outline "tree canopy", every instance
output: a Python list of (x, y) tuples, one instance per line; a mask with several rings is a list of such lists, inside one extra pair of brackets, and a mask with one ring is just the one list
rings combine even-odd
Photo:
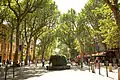
[[(44, 57), (49, 58), (50, 55), (54, 54), (56, 49), (59, 48), (60, 50), (59, 54), (63, 54), (68, 57), (72, 57), (73, 58), (82, 53), (87, 54), (96, 53), (94, 52), (104, 51), (110, 48), (119, 48), (120, 46), (120, 4), (119, 0), (89, 0), (85, 5), (83, 9), (78, 13), (73, 9), (69, 9), (67, 13), (60, 14), (60, 12), (55, 2), (51, 0), (4, 0), (0, 1), (0, 24), (2, 24), (6, 22), (8, 30), (8, 38), (7, 38), (11, 45), (9, 59), (11, 59), (12, 53), (12, 46), (14, 42), (16, 46), (14, 60), (17, 64), (17, 60), (19, 60), (19, 54), (23, 55), (24, 54), (25, 54), (26, 60), (26, 62), (31, 55), (34, 61), (36, 57), (42, 58), (43, 59)], [(39, 41), (38, 45), (37, 41)]]

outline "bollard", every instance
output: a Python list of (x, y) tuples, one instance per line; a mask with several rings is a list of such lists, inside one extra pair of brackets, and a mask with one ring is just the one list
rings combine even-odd
[(83, 68), (83, 61), (81, 61), (81, 68)]
[(37, 67), (37, 60), (35, 60), (35, 67)]
[(92, 64), (92, 73), (95, 73), (94, 65), (94, 61)]
[(108, 78), (108, 61), (106, 61), (106, 74)]
[(108, 78), (108, 69), (106, 65), (106, 74)]
[(114, 66), (114, 69), (117, 69), (118, 67), (118, 65), (116, 63)]
[(90, 62), (90, 65), (92, 71), (92, 62)]
[(90, 71), (90, 63), (88, 64), (89, 66), (89, 73)]
[(118, 68), (118, 80), (120, 80), (120, 68)]
[(109, 66), (109, 72), (112, 72), (112, 63), (110, 63)]
[(99, 76), (101, 74), (100, 71), (101, 63), (99, 61)]
[(88, 61), (89, 71), (90, 73), (90, 59), (88, 59)]

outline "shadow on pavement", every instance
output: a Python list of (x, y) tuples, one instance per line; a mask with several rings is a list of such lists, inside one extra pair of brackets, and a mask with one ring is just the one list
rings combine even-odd
[[(44, 69), (46, 68), (36, 67), (38, 68), (32, 67), (28, 68), (30, 67), (20, 67), (15, 69), (15, 74), (14, 72), (15, 76), (14, 74), (14, 79), (13, 78), (13, 69), (9, 69), (7, 73), (7, 80), (18, 80), (22, 80), (32, 77), (38, 77), (42, 75), (43, 75), (43, 74), (48, 72), (48, 71)], [(0, 76), (0, 80), (5, 80), (4, 74), (3, 76)]]
[(73, 66), (70, 68), (76, 71), (76, 70), (85, 71), (90, 69), (86, 66), (82, 66), (84, 67), (82, 68), (79, 66)]
[(108, 77), (114, 80), (115, 79), (109, 76)]

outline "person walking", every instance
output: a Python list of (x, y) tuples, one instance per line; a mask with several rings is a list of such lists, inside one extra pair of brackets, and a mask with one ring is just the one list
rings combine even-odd
[(96, 67), (98, 70), (99, 66), (99, 60), (97, 56), (95, 62), (94, 60), (95, 65), (95, 69)]
[(42, 67), (44, 67), (45, 59), (43, 57), (42, 62)]

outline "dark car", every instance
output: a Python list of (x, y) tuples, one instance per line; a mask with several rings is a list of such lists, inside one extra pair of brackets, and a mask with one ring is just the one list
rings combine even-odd
[(52, 55), (50, 58), (49, 62), (49, 66), (47, 66), (47, 70), (57, 70), (70, 69), (70, 66), (67, 65), (67, 61), (65, 57), (66, 56), (58, 55)]

